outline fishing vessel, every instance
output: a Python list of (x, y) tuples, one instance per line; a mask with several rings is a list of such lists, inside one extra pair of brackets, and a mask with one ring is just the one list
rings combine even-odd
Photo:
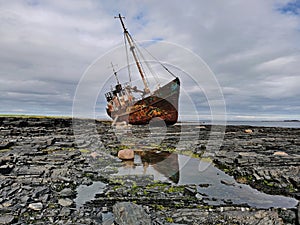
[[(140, 46), (136, 43), (126, 28), (123, 20), (124, 18), (120, 14), (116, 17), (120, 20), (123, 29), (126, 53), (131, 52), (135, 65), (143, 84), (143, 88), (139, 89), (130, 82), (130, 81), (124, 84), (119, 83), (118, 75), (112, 64), (113, 72), (117, 82), (111, 90), (105, 94), (107, 105), (106, 109), (108, 116), (112, 118), (116, 122), (124, 122), (135, 125), (142, 125), (147, 124), (152, 120), (163, 120), (168, 125), (172, 125), (176, 123), (178, 119), (178, 102), (180, 90), (180, 81), (166, 66), (159, 62), (159, 65), (169, 73), (174, 78), (162, 86), (159, 85), (154, 91), (150, 90), (144, 67), (145, 60), (139, 60), (143, 57), (141, 51), (139, 51)], [(128, 69), (129, 67), (128, 55), (127, 54)], [(150, 66), (146, 62), (146, 66)], [(128, 46), (129, 52), (127, 49)]]

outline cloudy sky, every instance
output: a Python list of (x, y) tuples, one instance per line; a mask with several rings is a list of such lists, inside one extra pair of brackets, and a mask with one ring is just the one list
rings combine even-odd
[[(94, 0), (0, 0), (0, 114), (26, 114), (71, 115), (74, 98), (80, 80), (87, 79), (84, 75), (93, 63), (121, 44), (123, 39), (119, 21), (113, 19), (119, 12), (126, 17), (125, 21), (131, 34), (138, 40), (153, 40), (153, 43), (164, 42), (171, 43), (186, 49), (202, 59), (212, 72), (224, 96), (228, 119), (250, 120), (255, 119), (300, 119), (300, 0), (211, 0), (192, 0), (188, 1), (172, 0), (143, 0), (114, 1)], [(200, 100), (205, 98), (205, 90), (189, 80), (182, 74), (183, 91), (182, 92), (180, 114), (187, 114), (185, 98), (190, 98), (199, 114), (203, 113), (203, 118), (207, 118), (209, 111), (203, 109), (211, 103)], [(107, 118), (105, 114), (105, 101), (101, 90), (95, 106), (98, 117)], [(107, 82), (107, 78), (100, 73), (98, 81)], [(158, 57), (162, 56), (164, 52), (159, 52)], [(109, 65), (103, 66), (103, 72)], [(90, 90), (86, 86), (86, 95)], [(167, 58), (162, 59), (167, 62)]]

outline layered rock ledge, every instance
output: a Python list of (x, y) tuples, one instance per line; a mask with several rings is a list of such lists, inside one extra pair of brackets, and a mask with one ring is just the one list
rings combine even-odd
[[(117, 224), (121, 225), (125, 219), (120, 215), (134, 209), (137, 217), (146, 214), (145, 221), (155, 225), (166, 224), (299, 224), (299, 208), (289, 209), (259, 209), (243, 205), (234, 205), (229, 202), (225, 205), (217, 206), (207, 204), (197, 193), (196, 185), (177, 185), (154, 181), (153, 176), (111, 176), (123, 163), (116, 157), (118, 150), (123, 148), (116, 137), (110, 123), (105, 121), (75, 120), (83, 130), (74, 132), (72, 119), (62, 118), (0, 117), (0, 224)], [(300, 129), (233, 126), (226, 127), (225, 138), (220, 150), (211, 155), (215, 164), (225, 172), (235, 177), (237, 181), (248, 184), (267, 193), (274, 193), (293, 197), (299, 199), (299, 159)], [(98, 180), (107, 185), (91, 200), (82, 205), (78, 205), (76, 201), (79, 185), (89, 186)], [(189, 151), (200, 157), (205, 148), (210, 126), (201, 127), (191, 126), (190, 133), (195, 129), (200, 129), (200, 135), (199, 140), (192, 140), (198, 147)], [(174, 136), (165, 138), (164, 149), (174, 145), (174, 139), (181, 125), (176, 125), (170, 129), (174, 130)], [(84, 128), (89, 124), (95, 125), (96, 133), (88, 133)], [(244, 132), (249, 128), (253, 132)], [(116, 217), (109, 217), (113, 212)], [(126, 220), (132, 222), (132, 217)], [(188, 152), (188, 148), (181, 150)]]

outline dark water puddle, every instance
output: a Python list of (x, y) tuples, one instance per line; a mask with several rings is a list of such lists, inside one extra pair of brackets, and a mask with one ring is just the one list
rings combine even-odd
[(297, 199), (276, 195), (269, 195), (252, 188), (248, 185), (237, 183), (233, 178), (217, 168), (211, 163), (208, 161), (201, 160), (183, 155), (173, 154), (161, 152), (158, 153), (144, 152), (141, 154), (136, 154), (134, 161), (125, 162), (123, 167), (119, 168), (118, 175), (131, 175), (142, 174), (153, 175), (155, 180), (166, 181), (176, 184), (197, 184), (198, 194), (197, 196), (204, 199), (210, 205), (220, 205), (228, 203), (241, 205), (242, 204), (258, 208), (294, 208), (298, 203)]
[(78, 208), (79, 208), (84, 204), (89, 201), (93, 200), (96, 194), (104, 193), (103, 192), (103, 191), (105, 187), (107, 185), (99, 181), (95, 181), (97, 182), (93, 182), (93, 184), (89, 185), (82, 185), (78, 186), (76, 190), (77, 192), (77, 196), (75, 200), (76, 206)]

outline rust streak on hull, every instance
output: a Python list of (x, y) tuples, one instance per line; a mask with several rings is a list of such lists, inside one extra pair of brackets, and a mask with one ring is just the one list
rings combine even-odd
[(121, 108), (117, 111), (107, 111), (108, 115), (113, 119), (116, 119), (116, 122), (124, 121), (130, 124), (138, 125), (147, 124), (154, 118), (158, 118), (165, 121), (166, 125), (171, 125), (176, 123), (178, 118), (178, 102), (180, 87), (180, 82), (178, 78), (177, 78), (160, 88), (151, 95), (134, 103), (133, 105)]

